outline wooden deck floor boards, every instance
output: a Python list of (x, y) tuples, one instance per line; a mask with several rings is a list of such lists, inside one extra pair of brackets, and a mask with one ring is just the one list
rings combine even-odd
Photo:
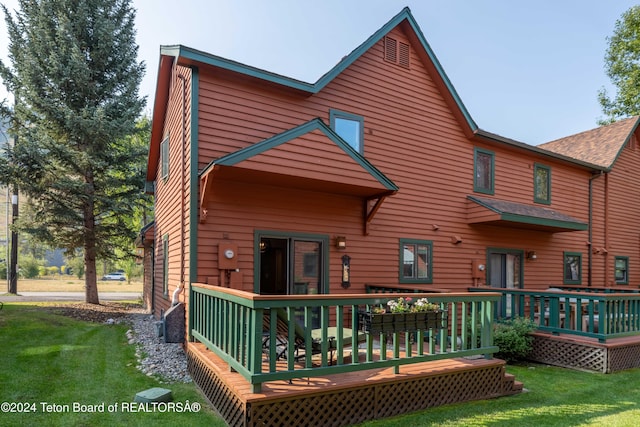
[[(483, 366), (494, 365), (504, 365), (503, 361), (496, 359), (474, 358), (470, 359), (460, 358), (426, 362), (402, 366), (399, 373), (395, 374), (392, 368), (381, 368), (316, 377), (289, 380), (281, 380), (263, 383), (261, 393), (252, 393), (250, 384), (239, 373), (229, 371), (228, 366), (225, 362), (200, 343), (189, 343), (190, 350), (197, 354), (201, 359), (206, 360), (209, 366), (213, 368), (222, 380), (245, 402), (250, 402), (258, 400), (282, 399), (284, 397), (303, 394), (321, 393), (329, 389), (334, 390), (354, 388), (370, 385), (376, 383), (392, 382), (412, 377), (442, 374), (453, 371), (473, 370)], [(282, 369), (286, 369), (285, 362), (280, 362)]]

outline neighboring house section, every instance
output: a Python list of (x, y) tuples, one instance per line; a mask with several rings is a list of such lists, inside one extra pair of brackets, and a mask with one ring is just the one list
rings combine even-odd
[[(627, 179), (637, 151), (630, 150), (617, 161), (630, 164), (611, 172), (597, 160), (524, 144), (479, 129), (464, 106), (408, 9), (404, 9), (315, 83), (302, 82), (179, 45), (162, 47), (154, 109), (147, 179), (155, 191), (155, 306), (157, 316), (168, 308), (173, 295), (185, 302), (189, 292), (179, 292), (195, 281), (265, 294), (363, 293), (367, 284), (394, 285), (407, 283), (418, 289), (462, 291), (477, 285), (544, 288), (561, 283), (567, 273), (574, 283), (587, 284), (585, 271), (592, 261), (595, 269), (604, 269), (591, 258), (590, 232), (602, 248), (608, 247), (603, 235), (620, 245), (615, 255), (621, 273), (626, 255), (631, 275), (639, 262), (637, 234), (623, 244), (624, 236), (589, 225), (591, 216), (600, 221), (605, 200), (600, 187)], [(598, 273), (591, 280), (603, 286), (604, 274)], [(610, 178), (595, 178), (602, 171)]]
[(583, 265), (591, 274), (583, 278), (583, 283), (596, 286), (637, 285), (640, 279), (640, 232), (637, 225), (638, 212), (640, 212), (640, 176), (637, 171), (640, 166), (640, 148), (638, 144), (638, 117), (632, 117), (612, 124), (553, 141), (539, 146), (547, 150), (599, 166), (601, 170), (595, 172), (589, 179), (591, 228), (589, 237), (590, 251), (584, 254)]

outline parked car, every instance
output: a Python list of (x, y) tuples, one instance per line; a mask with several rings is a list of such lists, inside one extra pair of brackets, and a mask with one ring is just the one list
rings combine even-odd
[(125, 281), (126, 279), (126, 275), (122, 272), (112, 272), (107, 274), (102, 277), (102, 280), (108, 280)]

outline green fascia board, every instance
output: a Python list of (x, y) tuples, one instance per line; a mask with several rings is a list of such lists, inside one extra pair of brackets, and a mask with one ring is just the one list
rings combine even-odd
[(468, 199), (490, 210), (499, 214), (501, 220), (520, 223), (553, 227), (562, 228), (578, 231), (584, 231), (588, 229), (588, 224), (577, 221), (571, 221), (557, 220), (527, 215), (517, 214), (504, 212), (471, 196), (467, 196)]
[(169, 46), (161, 46), (161, 55), (174, 56), (174, 57), (187, 59), (236, 72), (300, 90), (306, 92), (315, 93), (314, 85), (312, 84), (274, 73), (244, 64), (184, 46), (180, 45), (173, 45)]
[(518, 141), (493, 133), (478, 128), (474, 133), (478, 136), (489, 140), (493, 142), (504, 144), (536, 153), (549, 158), (563, 161), (583, 167), (586, 169), (606, 172), (611, 170), (607, 168), (595, 164), (583, 161), (547, 150)]
[(555, 220), (541, 218), (533, 216), (522, 215), (505, 213), (501, 213), (502, 220), (521, 223), (554, 227), (569, 229), (577, 231), (584, 231), (588, 229), (588, 225), (584, 223), (567, 221)]
[(398, 191), (399, 188), (388, 178), (354, 149), (331, 129), (320, 119), (317, 118), (260, 142), (224, 156), (218, 159), (213, 161), (202, 170), (199, 175), (202, 176), (207, 173), (210, 169), (217, 165), (228, 166), (232, 166), (236, 164), (308, 133), (318, 130), (324, 134), (350, 157), (385, 187), (389, 191)]
[(422, 45), (446, 86), (461, 112), (464, 116), (473, 133), (479, 129), (477, 125), (466, 108), (454, 87), (432, 49), (431, 48), (417, 23), (413, 17), (408, 7), (406, 7), (401, 13), (406, 13), (406, 18)]
[(313, 94), (318, 93), (328, 84), (394, 28), (399, 25), (402, 21), (406, 20), (415, 33), (423, 48), (434, 65), (468, 123), (473, 133), (479, 129), (471, 117), (423, 34), (409, 8), (405, 7), (395, 16), (330, 70), (318, 79), (316, 83), (312, 84), (247, 65), (180, 45), (161, 46), (161, 54), (189, 59), (275, 83)]

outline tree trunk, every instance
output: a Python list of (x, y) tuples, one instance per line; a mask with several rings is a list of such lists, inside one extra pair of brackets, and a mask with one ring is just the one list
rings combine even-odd
[(84, 251), (85, 273), (85, 302), (92, 304), (99, 304), (99, 299), (97, 287), (96, 252), (95, 225), (94, 203), (93, 198), (94, 194), (93, 175), (91, 171), (86, 172), (85, 181), (88, 188), (88, 196), (84, 206)]
[(95, 244), (95, 239), (85, 239), (85, 253), (84, 257), (85, 267), (85, 303), (99, 304), (99, 299), (97, 287), (96, 255)]

